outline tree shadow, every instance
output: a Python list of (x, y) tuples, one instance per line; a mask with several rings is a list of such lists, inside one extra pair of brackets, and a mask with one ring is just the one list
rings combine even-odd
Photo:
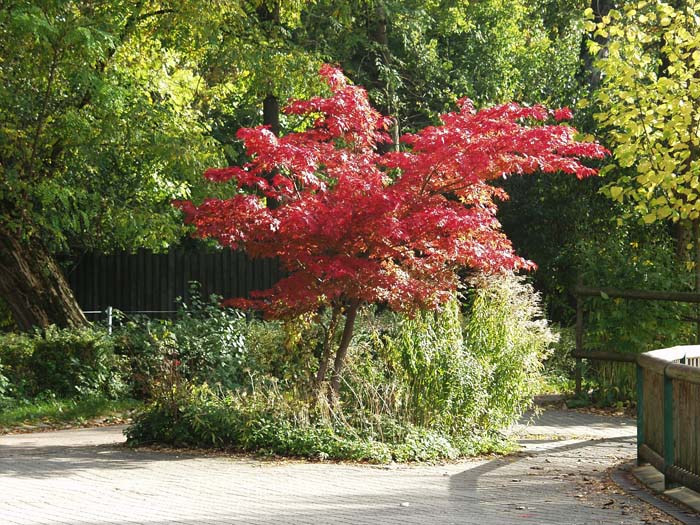
[(165, 453), (155, 451), (133, 450), (122, 444), (54, 445), (40, 446), (34, 445), (9, 445), (0, 443), (0, 476), (5, 477), (28, 478), (36, 479), (67, 476), (70, 472), (86, 470), (117, 470), (145, 468), (147, 464), (154, 462), (164, 462), (181, 461), (193, 457), (193, 455)]
[[(541, 448), (498, 458), (451, 476), (449, 482), (450, 503), (466, 500), (472, 502), (473, 516), (487, 518), (495, 513), (503, 517), (503, 523), (609, 523), (604, 519), (613, 517), (607, 510), (592, 506), (585, 511), (591, 514), (582, 518), (579, 514), (586, 505), (584, 501), (576, 501), (573, 495), (566, 495), (574, 486), (572, 482), (576, 473), (576, 461), (581, 457), (579, 453), (582, 449), (601, 449), (594, 455), (588, 450), (588, 459), (596, 459), (608, 451), (616, 449), (621, 445), (636, 443), (636, 434), (609, 438), (597, 438), (571, 442), (571, 438), (559, 445), (559, 440), (543, 439), (523, 439), (518, 441), (524, 445), (535, 445)], [(536, 471), (517, 471), (519, 476), (515, 479), (513, 471), (505, 468), (524, 460), (568, 456), (562, 465), (553, 459), (547, 466), (547, 475), (542, 475), (542, 462), (533, 462)]]

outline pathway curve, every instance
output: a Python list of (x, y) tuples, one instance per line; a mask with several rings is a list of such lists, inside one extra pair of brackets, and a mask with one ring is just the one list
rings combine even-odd
[(567, 524), (617, 524), (676, 523), (673, 519), (607, 483), (606, 469), (634, 457), (635, 428), (632, 420), (567, 411), (548, 411), (529, 425), (516, 426), (524, 450), (515, 456), (430, 466), (373, 466), (293, 461), (275, 462), (217, 456), (200, 456), (134, 451), (114, 445), (124, 440), (118, 427), (0, 436), (0, 524), (27, 524), (114, 525), (131, 524), (160, 525), (173, 524), (220, 525), (232, 523), (315, 524)]

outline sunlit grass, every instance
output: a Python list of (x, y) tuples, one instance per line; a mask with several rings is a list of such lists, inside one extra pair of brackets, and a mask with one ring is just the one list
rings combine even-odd
[(87, 397), (80, 399), (57, 399), (12, 401), (0, 406), (0, 427), (8, 427), (19, 426), (24, 424), (31, 425), (39, 423), (52, 424), (80, 424), (92, 419), (112, 417), (116, 417), (142, 405), (139, 401), (129, 399), (123, 400), (110, 400), (99, 397)]

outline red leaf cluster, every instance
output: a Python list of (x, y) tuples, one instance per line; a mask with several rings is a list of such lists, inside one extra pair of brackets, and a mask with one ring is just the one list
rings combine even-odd
[[(534, 268), (534, 264), (515, 255), (497, 220), (495, 200), (508, 197), (488, 182), (512, 174), (562, 171), (582, 178), (596, 173), (581, 163), (580, 158), (602, 158), (607, 152), (600, 144), (575, 142), (573, 128), (554, 122), (572, 117), (568, 108), (551, 111), (541, 106), (527, 107), (509, 104), (476, 111), (469, 99), (460, 100), (459, 111), (443, 115), (442, 123), (402, 137), (403, 151), (380, 153), (376, 145), (390, 140), (386, 131), (391, 121), (372, 108), (364, 89), (350, 84), (340, 70), (325, 65), (320, 72), (332, 90), (332, 96), (292, 101), (285, 112), (316, 117), (313, 127), (278, 138), (264, 126), (240, 129), (236, 136), (244, 141), (250, 160), (242, 166), (207, 170), (205, 177), (217, 181), (234, 180), (242, 192), (230, 200), (210, 199), (195, 207), (191, 202), (177, 203), (200, 237), (216, 238), (223, 245), (242, 248), (254, 257), (278, 257), (288, 276), (269, 290), (257, 292), (251, 300), (231, 300), (228, 304), (261, 309), (273, 317), (285, 317), (316, 310), (325, 304), (384, 303), (396, 310), (436, 307), (448, 299), (458, 284), (457, 269), (468, 267), (490, 272)], [(276, 207), (268, 207), (264, 196), (274, 199)]]

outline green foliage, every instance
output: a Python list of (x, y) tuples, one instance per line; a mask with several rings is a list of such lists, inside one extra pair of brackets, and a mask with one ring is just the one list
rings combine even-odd
[(472, 432), (483, 408), (487, 393), (481, 388), (482, 372), (481, 365), (464, 342), (462, 322), (458, 302), (454, 300), (438, 312), (419, 312), (413, 317), (386, 312), (379, 314), (365, 313), (361, 321), (346, 375), (347, 387), (343, 395), (345, 411), (353, 410), (370, 418), (383, 415), (406, 424), (455, 434)]
[(196, 55), (183, 42), (172, 38), (178, 33), (173, 26), (185, 27), (187, 18), (199, 20), (192, 11), (194, 3), (161, 10), (155, 2), (100, 4), (70, 1), (11, 2), (6, 3), (0, 13), (0, 138), (0, 198), (4, 204), (0, 222), (22, 233), (22, 237), (39, 237), (54, 249), (70, 247), (111, 249), (117, 246), (161, 249), (180, 237), (184, 231), (170, 205), (171, 199), (188, 195), (190, 182), (197, 179), (204, 167), (218, 160), (218, 153), (201, 118), (202, 78), (197, 74)]
[[(537, 263), (537, 269), (529, 276), (537, 290), (543, 294), (548, 318), (565, 326), (572, 324), (575, 316), (575, 303), (573, 292), (584, 265), (590, 266), (590, 252), (582, 253), (581, 246), (590, 244), (592, 239), (615, 237), (626, 234), (625, 229), (617, 226), (616, 221), (621, 209), (599, 192), (604, 182), (598, 176), (580, 180), (569, 177), (550, 177), (536, 174), (529, 177), (512, 177), (502, 184), (510, 196), (509, 200), (499, 204), (499, 219), (507, 236), (511, 239), (518, 254)], [(613, 284), (599, 279), (594, 273), (589, 272), (585, 283), (592, 286)]]
[(190, 289), (188, 302), (180, 300), (175, 320), (152, 320), (145, 318), (128, 321), (115, 333), (119, 353), (127, 357), (131, 367), (132, 395), (143, 398), (149, 398), (151, 385), (161, 376), (164, 361), (177, 361), (180, 372), (186, 379), (218, 386), (225, 389), (234, 389), (246, 382), (248, 351), (246, 340), (247, 325), (244, 315), (237, 311), (220, 306), (220, 297), (213, 295), (207, 300), (201, 297), (198, 286), (194, 282)]
[(5, 390), (5, 395), (17, 399), (28, 398), (41, 394), (63, 397), (71, 397), (89, 395), (101, 395), (107, 398), (115, 398), (124, 394), (126, 389), (124, 381), (124, 361), (114, 353), (114, 348), (111, 340), (105, 331), (98, 329), (61, 329), (51, 326), (43, 331), (38, 331), (32, 334), (7, 334), (0, 337), (0, 362), (9, 383)]
[(128, 443), (135, 446), (157, 442), (189, 447), (222, 448), (244, 452), (329, 459), (359, 460), (382, 463), (392, 460), (403, 461), (429, 461), (455, 458), (466, 453), (503, 450), (503, 444), (496, 441), (475, 442), (468, 439), (454, 439), (439, 431), (410, 426), (402, 428), (398, 436), (389, 432), (380, 435), (359, 430), (346, 420), (322, 415), (295, 401), (291, 401), (275, 392), (260, 393), (245, 397), (232, 394), (221, 397), (206, 386), (186, 386), (177, 393), (177, 412), (172, 412), (172, 404), (157, 402), (136, 417), (127, 434)]
[[(404, 130), (414, 130), (432, 122), (458, 98), (468, 96), (482, 105), (515, 100), (531, 103), (546, 102), (553, 105), (575, 103), (581, 89), (575, 79), (579, 66), (580, 45), (583, 32), (583, 10), (585, 2), (581, 0), (551, 0), (524, 1), (482, 0), (478, 2), (454, 1), (391, 0), (380, 2), (349, 0), (342, 2), (323, 0), (309, 5), (302, 13), (304, 32), (299, 29), (294, 33), (298, 41), (312, 45), (328, 62), (337, 63), (357, 82), (367, 87), (374, 105), (397, 119)], [(386, 27), (382, 27), (381, 20), (386, 20)]]
[[(587, 282), (606, 284), (622, 289), (639, 289), (676, 291), (688, 289), (690, 277), (677, 257), (674, 244), (661, 224), (644, 226), (639, 225), (626, 231), (619, 229), (620, 235), (607, 237), (595, 236), (581, 246), (583, 278)], [(684, 317), (694, 315), (694, 307), (681, 303), (613, 299), (601, 296), (584, 300), (585, 315), (584, 347), (608, 351), (639, 353), (680, 344), (687, 344), (693, 340), (693, 324), (683, 321)], [(589, 382), (588, 388), (595, 390), (595, 401), (605, 404), (632, 399), (636, 394), (634, 369), (631, 365), (603, 363), (589, 363), (586, 378)]]
[(501, 276), (479, 280), (463, 315), (456, 300), (439, 313), (420, 313), (412, 318), (366, 308), (357, 321), (357, 332), (348, 358), (339, 405), (329, 405), (325, 398), (314, 395), (310, 378), (314, 376), (323, 340), (322, 319), (302, 318), (285, 325), (252, 320), (247, 325), (245, 369), (248, 381), (229, 389), (189, 375), (185, 366), (174, 366), (170, 356), (152, 390), (153, 403), (138, 417), (129, 431), (130, 443), (164, 442), (181, 446), (215, 447), (267, 453), (341, 459), (424, 461), (458, 457), (508, 447), (498, 432), (514, 421), (527, 406), (539, 383), (540, 362), (553, 338), (540, 316), (538, 300), (531, 288), (515, 277)]
[(123, 417), (124, 414), (141, 406), (140, 402), (127, 399), (116, 400), (106, 399), (101, 396), (92, 396), (70, 399), (57, 399), (51, 396), (41, 396), (32, 400), (12, 399), (0, 399), (0, 427), (10, 427), (18, 425), (39, 423), (59, 426), (63, 424), (82, 424), (92, 419), (97, 418)]
[[(668, 291), (691, 290), (691, 278), (686, 267), (685, 255), (679, 255), (678, 250), (684, 243), (675, 238), (676, 230), (663, 222), (647, 224), (619, 219), (630, 210), (624, 203), (612, 202), (599, 191), (606, 180), (575, 181), (577, 186), (564, 179), (548, 182), (542, 177), (510, 179), (505, 186), (513, 198), (503, 204), (500, 216), (507, 234), (522, 255), (537, 262), (539, 267), (533, 275), (533, 282), (545, 297), (548, 317), (564, 327), (572, 327), (575, 322), (575, 299), (573, 292), (579, 277), (585, 286)], [(584, 299), (585, 321), (584, 348), (614, 351), (637, 352), (691, 342), (692, 324), (680, 321), (682, 317), (694, 314), (692, 307), (678, 303), (601, 299)], [(633, 370), (629, 366), (588, 363), (584, 376), (588, 381), (586, 388), (595, 390), (596, 401), (630, 399), (635, 393)], [(562, 366), (574, 344), (572, 338), (558, 353)], [(557, 372), (559, 384), (565, 387), (568, 381), (562, 369)]]
[(481, 365), (484, 371), (481, 387), (487, 394), (485, 409), (479, 424), (485, 428), (503, 428), (514, 422), (519, 415), (529, 406), (533, 397), (538, 391), (542, 382), (542, 362), (549, 352), (556, 337), (550, 330), (546, 320), (542, 316), (538, 297), (532, 288), (520, 278), (512, 276), (501, 276), (493, 278), (486, 278), (473, 289), (472, 296), (473, 304), (469, 315), (465, 334), (466, 346)]
[[(700, 60), (700, 33), (697, 21), (700, 4), (696, 1), (684, 2), (682, 7), (675, 7), (672, 2), (641, 2), (628, 3), (622, 11), (613, 10), (599, 23), (588, 22), (588, 29), (596, 36), (607, 39), (606, 49), (603, 53), (598, 42), (590, 41), (591, 54), (599, 54), (596, 63), (604, 82), (595, 97), (600, 110), (595, 116), (600, 125), (608, 131), (608, 138), (613, 146), (616, 165), (622, 170), (614, 172), (615, 177), (606, 190), (613, 200), (628, 202), (635, 213), (645, 222), (691, 220), (700, 218), (700, 201), (698, 193), (698, 173), (700, 162), (696, 154), (700, 141), (697, 131), (697, 122), (700, 117), (700, 81), (696, 74)], [(608, 171), (612, 172), (616, 166), (611, 165)]]
[(0, 363), (3, 367), (2, 373), (7, 381), (4, 390), (4, 396), (15, 398), (25, 398), (37, 391), (36, 385), (30, 363), (30, 359), (34, 350), (34, 341), (31, 335), (25, 334), (8, 333), (0, 336)]
[(122, 380), (123, 370), (123, 361), (115, 355), (111, 340), (104, 331), (90, 329), (68, 330), (60, 330), (54, 327), (50, 327), (34, 340), (34, 350), (30, 359), (30, 364), (35, 380), (40, 391), (48, 390), (60, 397), (101, 393), (109, 398), (114, 398), (124, 393), (125, 386)]
[(542, 373), (544, 380), (540, 393), (545, 394), (569, 394), (574, 392), (575, 388), (575, 381), (576, 359), (571, 356), (571, 351), (575, 346), (575, 331), (573, 327), (564, 327), (558, 326), (555, 331), (559, 337), (558, 341), (554, 344), (551, 352), (543, 362), (543, 371)]
[(0, 400), (4, 399), (8, 391), (10, 384), (9, 380), (3, 373), (3, 366), (0, 360)]

